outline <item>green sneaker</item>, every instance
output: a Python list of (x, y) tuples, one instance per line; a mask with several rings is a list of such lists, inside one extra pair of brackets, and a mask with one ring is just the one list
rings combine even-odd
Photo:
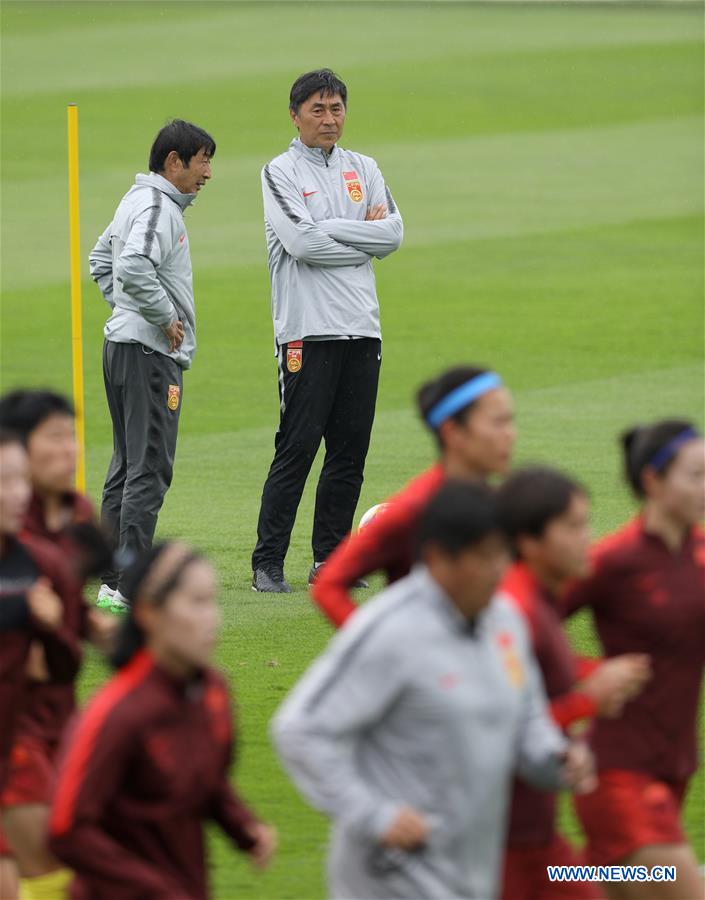
[(109, 611), (114, 614), (119, 615), (123, 615), (128, 613), (130, 609), (130, 602), (116, 589), (110, 602)]
[(105, 584), (101, 584), (96, 601), (96, 606), (101, 609), (109, 610), (112, 604), (115, 593), (115, 590)]

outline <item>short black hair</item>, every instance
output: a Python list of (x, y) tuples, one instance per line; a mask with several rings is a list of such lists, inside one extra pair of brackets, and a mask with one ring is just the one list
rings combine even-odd
[[(487, 367), (466, 365), (449, 368), (436, 378), (422, 385), (418, 390), (416, 396), (417, 407), (424, 422), (434, 434), (439, 445), (442, 449), (442, 440), (437, 430), (428, 425), (427, 418), (431, 410), (446, 396), (459, 387), (477, 377), (490, 371)], [(467, 419), (477, 400), (469, 404), (448, 418), (462, 425)]]
[(305, 73), (299, 76), (291, 87), (289, 109), (298, 114), (301, 106), (308, 98), (317, 93), (324, 96), (333, 96), (337, 94), (341, 96), (344, 105), (347, 109), (347, 88), (343, 81), (329, 67)]
[(540, 466), (527, 466), (512, 473), (498, 490), (499, 513), (502, 526), (510, 541), (514, 553), (518, 556), (517, 545), (518, 539), (522, 536), (541, 538), (550, 522), (564, 514), (568, 509), (574, 496), (579, 495), (587, 496), (585, 488), (573, 478), (553, 468)]
[(416, 557), (421, 558), (424, 548), (434, 543), (450, 556), (456, 556), (491, 535), (501, 531), (496, 491), (487, 485), (456, 480), (448, 480), (428, 503), (420, 519), (416, 539)]
[(164, 170), (166, 158), (171, 151), (175, 151), (185, 167), (189, 167), (190, 159), (203, 149), (210, 159), (215, 156), (216, 148), (215, 142), (211, 135), (199, 127), (189, 122), (179, 119), (174, 119), (162, 128), (157, 135), (151, 148), (149, 159), (149, 171), (158, 173)]
[[(643, 471), (659, 451), (680, 434), (689, 429), (695, 430), (693, 423), (683, 419), (668, 419), (644, 426), (636, 426), (626, 430), (620, 437), (624, 457), (625, 477), (635, 495), (639, 498), (645, 497), (642, 481)], [(675, 453), (661, 465), (654, 470), (661, 476), (665, 475), (677, 456)]]
[(63, 415), (73, 418), (75, 414), (74, 409), (70, 401), (62, 395), (49, 390), (15, 390), (0, 398), (0, 427), (14, 431), (26, 446), (32, 432), (49, 417), (56, 414)]

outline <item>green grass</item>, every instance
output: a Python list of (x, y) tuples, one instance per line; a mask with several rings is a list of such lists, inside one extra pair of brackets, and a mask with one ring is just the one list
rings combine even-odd
[[(292, 135), (286, 109), (289, 84), (302, 70), (329, 63), (343, 74), (351, 93), (345, 144), (377, 157), (406, 220), (403, 250), (377, 267), (385, 340), (379, 403), (360, 511), (386, 496), (433, 459), (433, 448), (411, 409), (411, 397), (420, 380), (459, 360), (488, 361), (502, 371), (515, 393), (520, 431), (518, 458), (552, 461), (575, 472), (592, 490), (596, 534), (615, 527), (633, 511), (620, 479), (615, 434), (628, 423), (671, 413), (702, 419), (703, 281), (702, 8), (681, 6), (476, 5), (464, 4), (15, 3), (2, 4), (2, 387), (40, 383), (70, 388), (65, 123), (67, 101), (80, 104), (83, 260), (136, 172), (144, 169), (150, 139), (167, 117), (181, 114), (212, 130), (218, 143), (213, 180), (188, 216), (198, 301), (199, 353), (186, 381), (175, 477), (160, 520), (160, 534), (185, 537), (208, 551), (221, 572), (224, 625), (218, 660), (230, 674), (239, 705), (241, 745), (236, 779), (244, 794), (280, 830), (281, 850), (272, 871), (260, 877), (214, 835), (213, 893), (217, 897), (307, 898), (322, 896), (326, 822), (299, 799), (274, 760), (266, 725), (279, 701), (331, 634), (305, 594), (315, 478), (305, 492), (286, 567), (297, 593), (285, 598), (253, 596), (247, 584), (260, 491), (271, 457), (278, 410), (259, 184), (260, 165), (283, 149)], [(97, 500), (110, 454), (110, 427), (101, 381), (102, 324), (107, 310), (84, 266), (86, 397), (89, 489)], [(688, 834), (701, 860), (705, 859), (703, 771), (693, 782), (686, 812)], [(81, 684), (84, 695), (100, 683), (106, 671), (91, 653)], [(591, 624), (583, 617), (570, 627), (577, 646), (593, 647)], [(575, 822), (565, 808), (564, 827), (577, 837)]]

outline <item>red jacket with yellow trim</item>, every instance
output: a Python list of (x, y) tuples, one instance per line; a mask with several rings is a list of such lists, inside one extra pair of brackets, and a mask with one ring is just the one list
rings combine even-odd
[[(528, 625), (534, 651), (543, 679), (553, 719), (563, 729), (580, 720), (597, 714), (596, 701), (576, 688), (576, 683), (598, 664), (598, 660), (587, 660), (574, 654), (562, 626), (560, 616), (551, 598), (528, 567), (517, 561), (506, 573), (501, 586), (502, 591), (523, 615)], [(507, 843), (511, 847), (549, 844), (554, 836), (555, 824), (555, 794), (539, 791), (516, 779), (513, 794)]]

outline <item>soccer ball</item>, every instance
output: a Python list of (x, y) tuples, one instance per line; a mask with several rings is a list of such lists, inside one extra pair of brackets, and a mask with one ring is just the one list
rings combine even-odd
[(361, 530), (371, 522), (382, 512), (388, 507), (389, 503), (381, 503), (374, 506), (365, 512), (361, 518), (359, 523), (358, 530)]

